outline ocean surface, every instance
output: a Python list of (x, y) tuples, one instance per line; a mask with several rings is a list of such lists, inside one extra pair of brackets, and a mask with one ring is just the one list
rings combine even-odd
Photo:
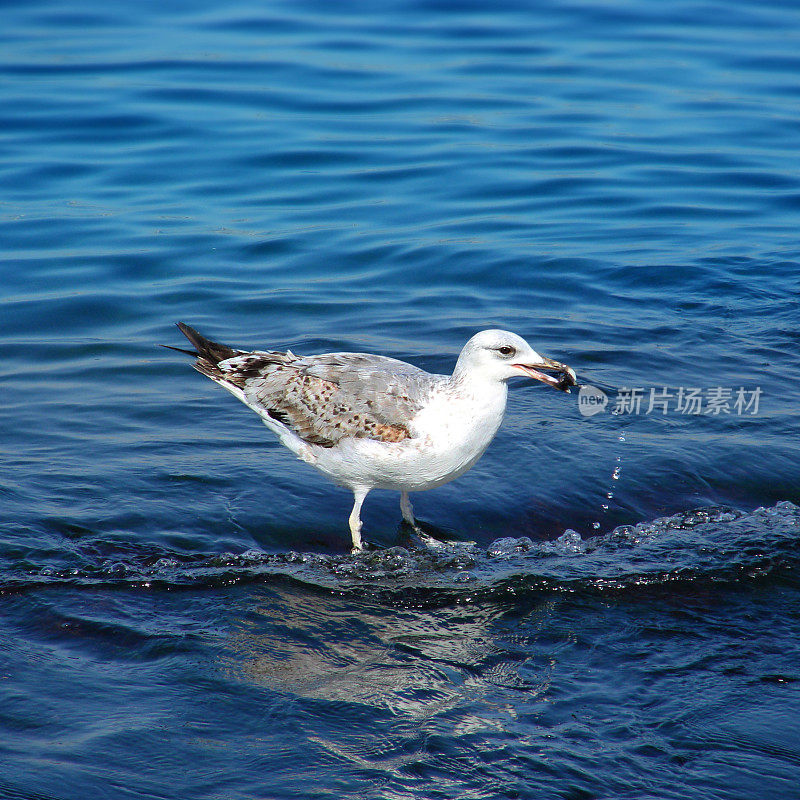
[[(800, 786), (800, 8), (795, 2), (594, 0), (518, 2), (270, 2), (20, 0), (1, 4), (0, 69), (0, 796), (4, 800), (241, 800), (298, 798), (652, 800), (797, 800)], [(465, 477), (412, 499), (423, 529), (442, 543), (428, 546), (402, 526), (397, 495), (375, 490), (363, 508), (367, 553), (349, 554), (350, 495), (293, 458), (251, 412), (160, 344), (182, 346), (178, 319), (235, 348), (378, 352), (448, 373), (466, 339), (485, 327), (506, 327), (575, 369), (585, 390), (567, 395), (520, 379), (511, 388), (506, 423), (481, 461)]]

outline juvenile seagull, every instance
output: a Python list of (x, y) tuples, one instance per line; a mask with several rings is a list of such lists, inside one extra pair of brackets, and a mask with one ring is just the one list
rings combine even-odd
[(577, 383), (573, 369), (538, 354), (523, 338), (504, 330), (485, 330), (472, 337), (463, 348), (451, 376), (432, 374), (400, 360), (364, 353), (332, 353), (301, 357), (289, 351), (242, 351), (208, 340), (186, 324), (176, 323), (196, 350), (172, 348), (196, 357), (193, 367), (225, 388), (254, 411), (287, 448), (335, 482), (353, 491), (354, 503), (349, 522), (354, 552), (362, 549), (360, 509), (367, 494), (373, 487), (399, 491), (403, 520), (416, 527), (408, 492), (437, 488), (464, 473), (480, 458), (497, 432), (505, 413), (508, 378), (524, 375), (566, 392)]

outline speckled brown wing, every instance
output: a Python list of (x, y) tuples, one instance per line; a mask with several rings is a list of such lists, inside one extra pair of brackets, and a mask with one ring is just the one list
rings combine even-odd
[(442, 376), (434, 376), (402, 361), (366, 354), (338, 353), (300, 358), (291, 353), (254, 352), (238, 355), (214, 365), (225, 380), (240, 388), (250, 406), (289, 428), (305, 442), (331, 448), (344, 438), (368, 438), (386, 442), (399, 442), (412, 436), (407, 423), (425, 403)]

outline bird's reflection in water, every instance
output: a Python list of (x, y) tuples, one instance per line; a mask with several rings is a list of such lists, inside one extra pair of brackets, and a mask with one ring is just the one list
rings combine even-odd
[(547, 642), (545, 647), (531, 647), (543, 631), (557, 601), (549, 598), (528, 606), (520, 617), (520, 609), (489, 602), (464, 605), (408, 606), (399, 595), (394, 606), (384, 600), (371, 603), (362, 595), (350, 597), (326, 594), (301, 587), (287, 585), (264, 592), (263, 599), (239, 625), (231, 637), (229, 670), (242, 679), (255, 682), (272, 690), (307, 699), (361, 704), (393, 714), (419, 719), (445, 713), (454, 706), (492, 696), (492, 703), (502, 703), (503, 693), (525, 691), (531, 700), (545, 696), (554, 662), (555, 642)]

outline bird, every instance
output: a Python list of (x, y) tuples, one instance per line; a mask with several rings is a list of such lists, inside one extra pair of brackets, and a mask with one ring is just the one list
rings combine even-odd
[(482, 456), (502, 424), (507, 402), (507, 382), (514, 377), (526, 377), (565, 392), (578, 385), (574, 370), (535, 351), (522, 337), (502, 329), (483, 330), (470, 338), (461, 351), (451, 375), (432, 374), (409, 363), (386, 356), (354, 352), (337, 352), (299, 357), (289, 350), (240, 350), (210, 340), (180, 321), (177, 326), (195, 349), (164, 346), (196, 358), (192, 367), (230, 392), (253, 411), (290, 451), (333, 481), (353, 492), (353, 507), (348, 519), (353, 553), (363, 550), (361, 507), (368, 493), (375, 488), (399, 491), (402, 519), (419, 531), (408, 493), (436, 488), (464, 474)]

